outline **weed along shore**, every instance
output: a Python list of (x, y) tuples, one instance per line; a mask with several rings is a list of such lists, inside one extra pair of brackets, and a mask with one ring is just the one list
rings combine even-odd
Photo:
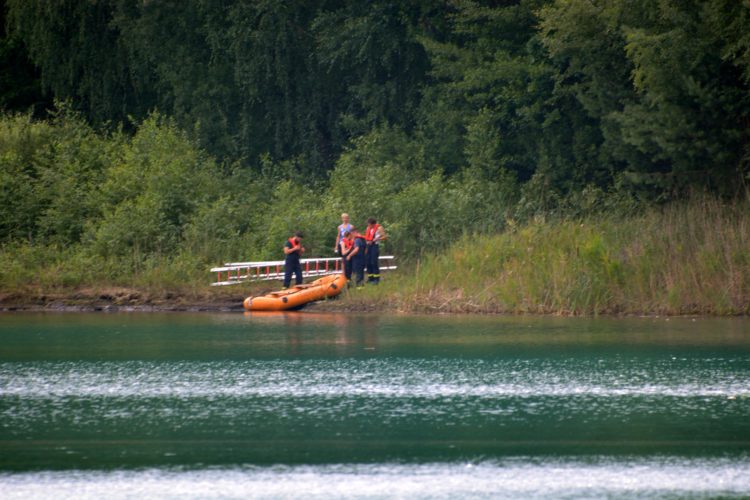
[(648, 211), (644, 214), (630, 217), (600, 217), (533, 224), (497, 235), (465, 238), (443, 252), (423, 259), (411, 284), (404, 283), (401, 292), (393, 291), (399, 309), (415, 311), (523, 313), (573, 315), (618, 314), (715, 315), (745, 315), (750, 313), (750, 211), (747, 204), (725, 205), (716, 201), (704, 200), (698, 203), (678, 204)]
[[(426, 254), (418, 259), (400, 259), (398, 270), (385, 274), (380, 285), (346, 289), (338, 298), (307, 305), (309, 309), (336, 312), (356, 311), (422, 313), (537, 314), (568, 315), (750, 315), (750, 211), (747, 204), (726, 204), (710, 198), (651, 209), (634, 216), (606, 216), (534, 222), (493, 235), (465, 236), (443, 250)], [(86, 282), (71, 286), (56, 280), (52, 269), (63, 270), (66, 264), (61, 257), (35, 269), (24, 283), (1, 282), (0, 307), (4, 310), (174, 310), (241, 311), (243, 298), (276, 289), (278, 282), (243, 283), (225, 287), (211, 287), (204, 267), (184, 273), (191, 278), (178, 286), (168, 280), (161, 282), (153, 276), (136, 276), (113, 283)], [(161, 272), (172, 277), (175, 263), (165, 260)], [(7, 263), (12, 257), (6, 248), (1, 255)]]

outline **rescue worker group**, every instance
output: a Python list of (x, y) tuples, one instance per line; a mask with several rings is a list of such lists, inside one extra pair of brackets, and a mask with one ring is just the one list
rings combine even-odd
[[(364, 286), (365, 267), (368, 275), (367, 283), (378, 284), (380, 280), (379, 265), (379, 244), (387, 238), (382, 226), (373, 218), (368, 219), (364, 235), (357, 231), (350, 222), (348, 213), (343, 213), (341, 217), (342, 223), (338, 226), (334, 252), (341, 256), (345, 276), (350, 284), (353, 274), (356, 287)], [(305, 249), (302, 245), (303, 233), (298, 231), (286, 241), (283, 249), (285, 256), (285, 272), (283, 288), (289, 288), (293, 274), (297, 285), (302, 284), (302, 269), (300, 258)]]

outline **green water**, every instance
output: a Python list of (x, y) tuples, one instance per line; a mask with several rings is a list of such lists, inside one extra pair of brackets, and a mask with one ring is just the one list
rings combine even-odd
[(9, 497), (186, 496), (436, 496), (547, 497), (590, 496), (750, 495), (750, 321), (718, 319), (591, 319), (321, 315), (302, 312), (276, 315), (208, 314), (8, 314), (0, 316), (0, 492)]

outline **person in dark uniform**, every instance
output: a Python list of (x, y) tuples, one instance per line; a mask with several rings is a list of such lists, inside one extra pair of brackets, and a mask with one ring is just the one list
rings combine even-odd
[(366, 251), (367, 247), (365, 237), (354, 230), (353, 235), (354, 239), (353, 250), (351, 255), (352, 265), (352, 271), (355, 277), (355, 283), (358, 288), (364, 285), (364, 276), (366, 257)]
[(363, 235), (353, 230), (348, 237), (349, 242), (349, 247), (347, 253), (344, 257), (344, 261), (347, 279), (350, 280), (353, 273), (355, 276), (355, 283), (358, 288), (364, 284), (364, 275), (366, 256), (366, 243)]
[(367, 227), (364, 238), (365, 238), (367, 247), (367, 270), (369, 283), (378, 284), (380, 279), (379, 268), (379, 243), (387, 237), (381, 225), (377, 224), (376, 219), (370, 217), (367, 221)]
[(301, 243), (303, 236), (302, 232), (296, 231), (294, 236), (288, 239), (284, 246), (283, 250), (286, 256), (285, 259), (285, 265), (284, 288), (288, 288), (291, 282), (292, 273), (294, 274), (297, 285), (302, 284), (302, 269), (300, 261), (300, 256), (305, 250)]

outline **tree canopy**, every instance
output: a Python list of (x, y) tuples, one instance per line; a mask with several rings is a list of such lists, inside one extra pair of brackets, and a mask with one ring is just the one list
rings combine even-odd
[[(344, 0), (190, 0), (3, 0), (5, 30), (0, 47), (4, 83), (0, 104), (5, 111), (22, 112), (50, 101), (67, 102), (100, 132), (134, 134), (157, 111), (220, 162), (270, 179), (326, 183), (338, 164), (343, 168), (384, 136), (396, 141), (394, 157), (361, 158), (381, 173), (398, 162), (398, 179), (471, 179), (530, 209), (558, 205), (581, 192), (623, 190), (634, 195), (670, 199), (698, 186), (729, 197), (745, 191), (750, 169), (750, 3), (733, 0), (439, 0), (353, 2)], [(80, 172), (89, 183), (95, 172)], [(84, 234), (74, 224), (66, 230)]]

